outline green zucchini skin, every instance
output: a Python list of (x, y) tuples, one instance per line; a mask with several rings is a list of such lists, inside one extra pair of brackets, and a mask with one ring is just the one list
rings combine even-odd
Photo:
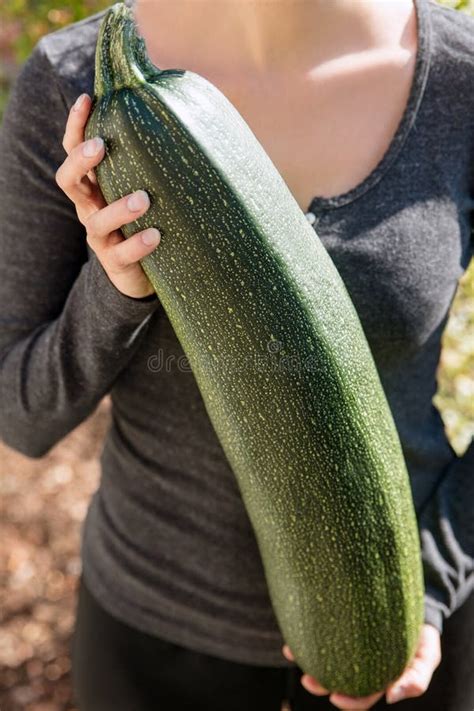
[(162, 236), (159, 248), (141, 262), (187, 356), (208, 413), (237, 481), (259, 545), (272, 605), (281, 631), (299, 666), (330, 690), (360, 696), (380, 690), (399, 676), (414, 653), (423, 620), (423, 578), (418, 531), (409, 480), (396, 428), (360, 320), (333, 262), (265, 151), (234, 106), (206, 78), (182, 69), (161, 71), (149, 61), (131, 10), (119, 2), (109, 9), (98, 34), (93, 108), (86, 129), (86, 138), (99, 134), (105, 140), (106, 154), (95, 173), (108, 204), (138, 188), (147, 190), (152, 204), (145, 215), (121, 229), (126, 237), (150, 226), (158, 226)]

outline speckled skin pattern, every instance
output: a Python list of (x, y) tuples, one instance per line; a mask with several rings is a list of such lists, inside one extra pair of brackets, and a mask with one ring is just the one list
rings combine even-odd
[(159, 227), (162, 237), (159, 247), (141, 262), (186, 353), (212, 423), (236, 477), (260, 548), (272, 603), (280, 628), (300, 667), (330, 689), (361, 696), (380, 689), (400, 674), (414, 651), (423, 619), (423, 580), (418, 532), (409, 481), (395, 425), (355, 308), (335, 266), (267, 154), (237, 110), (220, 91), (200, 75), (181, 69), (161, 71), (150, 62), (130, 9), (117, 2), (104, 18), (97, 45), (94, 105), (85, 136), (102, 135), (107, 153), (97, 169), (98, 182), (108, 203), (138, 188), (147, 190), (152, 205), (145, 215), (121, 229), (126, 237), (151, 225)]

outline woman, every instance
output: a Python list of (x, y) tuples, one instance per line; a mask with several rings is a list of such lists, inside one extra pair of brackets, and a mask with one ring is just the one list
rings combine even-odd
[(2, 436), (8, 444), (37, 458), (91, 413), (105, 393), (111, 392), (113, 417), (101, 457), (102, 477), (83, 528), (83, 564), (73, 652), (75, 693), (80, 710), (184, 709), (277, 711), (286, 697), (293, 709), (368, 709), (401, 700), (401, 708), (437, 711), (472, 711), (474, 703), (473, 566), (473, 530), (469, 507), (473, 492), (474, 445), (459, 459), (447, 440), (441, 417), (432, 404), (441, 337), (456, 286), (472, 255), (473, 111), (474, 20), (427, 0), (274, 2), (262, 0), (137, 0), (133, 11), (153, 62), (161, 68), (184, 67), (206, 76), (234, 103), (265, 148), (337, 265), (358, 311), (394, 415), (409, 470), (420, 529), (426, 584), (425, 622), (415, 658), (397, 682), (366, 699), (350, 699), (327, 691), (293, 664), (272, 612), (258, 549), (233, 476), (211, 426), (191, 372), (181, 364), (182, 351), (138, 260), (159, 247), (159, 231), (152, 228), (125, 241), (119, 229), (148, 210), (147, 194), (142, 191), (106, 206), (94, 178), (94, 167), (105, 157), (101, 139), (84, 142), (84, 128), (91, 106), (95, 42), (103, 12), (42, 38), (23, 68), (10, 97), (1, 134), (0, 212), (3, 259), (0, 267)]

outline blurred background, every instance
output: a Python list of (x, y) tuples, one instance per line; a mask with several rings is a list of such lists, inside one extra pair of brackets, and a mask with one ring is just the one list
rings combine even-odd
[[(97, 459), (109, 420), (109, 399), (105, 398), (92, 416), (40, 460), (29, 459), (0, 444), (0, 711), (73, 711), (70, 686), (69, 642), (73, 625), (76, 587), (80, 571), (79, 544), (80, 527), (90, 498), (98, 483), (99, 468)], [(444, 337), (438, 376), (438, 391), (434, 402), (442, 414), (450, 441), (458, 454), (462, 454), (474, 433), (474, 261), (461, 280)], [(0, 122), (11, 86), (21, 66), (41, 36), (94, 13), (113, 3), (100, 0), (75, 0), (67, 4), (42, 0), (0, 0)], [(462, 12), (474, 12), (474, 0), (436, 0)]]

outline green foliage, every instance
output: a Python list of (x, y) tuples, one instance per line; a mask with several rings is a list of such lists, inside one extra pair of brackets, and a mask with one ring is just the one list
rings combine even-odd
[(43, 35), (82, 19), (110, 5), (108, 0), (72, 0), (66, 4), (57, 0), (2, 0), (2, 19), (13, 33), (13, 40), (10, 45), (19, 64), (26, 59), (37, 42)]
[(455, 300), (451, 309), (449, 320), (443, 336), (440, 366), (438, 370), (438, 390), (433, 402), (440, 411), (443, 418), (450, 442), (460, 455), (465, 450), (474, 434), (474, 259), (459, 284)]
[(440, 4), (445, 5), (454, 9), (474, 14), (474, 0), (437, 0)]

